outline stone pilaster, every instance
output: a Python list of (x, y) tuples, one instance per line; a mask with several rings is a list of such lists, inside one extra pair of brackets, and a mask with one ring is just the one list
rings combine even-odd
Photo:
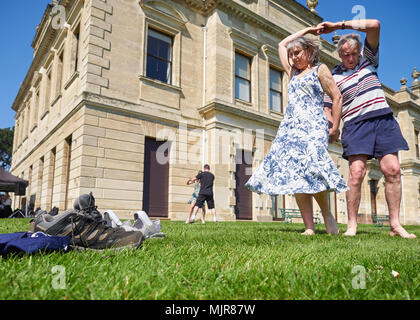
[(88, 33), (83, 44), (84, 48), (84, 55), (81, 59), (84, 66), (83, 69), (83, 73), (81, 76), (82, 81), (86, 82), (86, 91), (100, 95), (103, 88), (109, 88), (109, 79), (104, 76), (104, 69), (110, 69), (110, 60), (105, 53), (111, 51), (111, 43), (106, 35), (112, 33), (112, 25), (111, 21), (113, 13), (113, 7), (109, 4), (107, 0), (92, 0), (88, 5), (87, 9), (86, 20), (82, 22), (82, 27), (84, 31)]

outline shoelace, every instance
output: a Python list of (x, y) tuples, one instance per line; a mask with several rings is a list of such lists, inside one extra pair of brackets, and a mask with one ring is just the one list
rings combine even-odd
[[(71, 221), (71, 233), (72, 237), (71, 238), (73, 246), (75, 246), (75, 241), (74, 243), (75, 235), (75, 230), (79, 235), (83, 230), (83, 226), (87, 223), (90, 224), (87, 229), (86, 234), (87, 236), (91, 234), (94, 230), (98, 228), (103, 229), (101, 233), (103, 233), (103, 231), (108, 229), (109, 232), (113, 233), (117, 231), (117, 229), (112, 228), (106, 225), (105, 225), (103, 220), (99, 221), (98, 221), (91, 217), (86, 215), (78, 214), (74, 219), (73, 215), (70, 219)], [(85, 224), (79, 229), (76, 223), (81, 220), (85, 220)], [(85, 243), (85, 237), (80, 237), (81, 243)]]

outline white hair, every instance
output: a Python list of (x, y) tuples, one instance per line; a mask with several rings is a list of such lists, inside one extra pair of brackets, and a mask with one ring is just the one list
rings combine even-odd
[(287, 46), (287, 54), (289, 57), (289, 53), (292, 49), (296, 47), (300, 47), (303, 49), (308, 51), (309, 55), (308, 59), (311, 66), (314, 66), (319, 63), (320, 58), (319, 57), (319, 49), (315, 42), (305, 37), (298, 37), (290, 42)]
[(337, 50), (340, 54), (342, 48), (345, 43), (349, 43), (349, 45), (353, 46), (357, 46), (358, 50), (360, 51), (362, 47), (362, 43), (358, 34), (353, 33), (353, 34), (342, 35), (337, 45)]

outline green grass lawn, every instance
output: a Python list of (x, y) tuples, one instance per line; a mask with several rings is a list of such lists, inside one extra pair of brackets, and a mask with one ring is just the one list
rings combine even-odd
[[(141, 249), (134, 250), (37, 254), (30, 256), (14, 256), (0, 260), (0, 299), (219, 299), (223, 300), (252, 299), (420, 299), (420, 239), (402, 239), (388, 237), (389, 227), (378, 228), (368, 225), (359, 225), (359, 236), (351, 238), (340, 235), (326, 235), (324, 225), (317, 226), (318, 234), (312, 237), (300, 236), (304, 224), (240, 222), (225, 222), (187, 225), (182, 222), (162, 221), (162, 230), (168, 236), (163, 239), (146, 240)], [(0, 234), (29, 230), (28, 219), (0, 219)], [(58, 275), (51, 270), (56, 266), (62, 266), (64, 289), (54, 288)], [(420, 227), (408, 226), (408, 232), (414, 232), (420, 238)], [(400, 278), (391, 275), (392, 269), (400, 273)], [(345, 225), (340, 225), (340, 233), (345, 232)], [(364, 289), (361, 280), (365, 280)]]

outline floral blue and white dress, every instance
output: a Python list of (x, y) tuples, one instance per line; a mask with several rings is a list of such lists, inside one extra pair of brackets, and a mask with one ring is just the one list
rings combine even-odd
[(349, 190), (340, 173), (328, 153), (328, 141), (329, 137), (328, 122), (324, 110), (323, 99), (324, 93), (318, 77), (318, 66), (302, 76), (296, 74), (292, 77), (288, 89), (288, 105), (284, 116), (272, 145), (267, 155), (246, 184), (247, 188), (254, 192), (272, 195), (301, 193), (310, 194), (315, 194), (326, 190), (340, 192)]

